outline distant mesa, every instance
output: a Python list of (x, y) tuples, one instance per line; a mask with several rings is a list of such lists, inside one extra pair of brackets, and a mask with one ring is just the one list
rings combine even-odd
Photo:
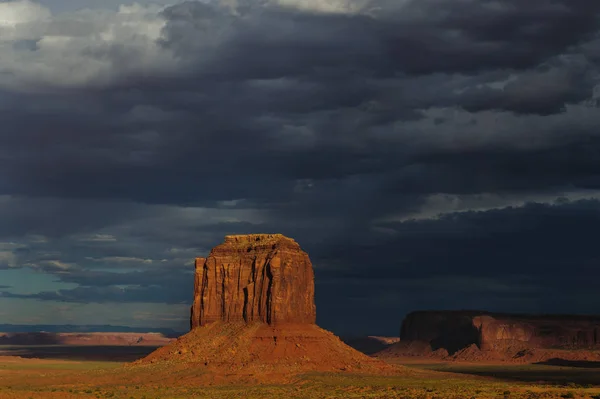
[(207, 258), (196, 259), (194, 296), (191, 311), (191, 331), (171, 344), (161, 348), (135, 364), (140, 365), (155, 363), (185, 363), (200, 370), (203, 376), (227, 376), (232, 379), (249, 378), (254, 382), (272, 382), (274, 375), (289, 376), (308, 371), (352, 371), (364, 373), (396, 373), (399, 369), (367, 356), (349, 347), (333, 334), (316, 326), (316, 310), (314, 302), (314, 272), (309, 257), (294, 240), (279, 234), (226, 235), (224, 242), (213, 249)]
[(600, 316), (547, 315), (507, 314), (481, 311), (421, 311), (408, 314), (401, 325), (400, 342), (378, 353), (378, 357), (423, 356), (472, 361), (481, 360), (505, 360), (521, 362), (539, 362), (555, 358), (570, 360), (600, 360), (600, 356), (597, 351), (600, 347)]
[(174, 340), (160, 333), (129, 333), (117, 332), (109, 333), (105, 332), (89, 333), (65, 333), (43, 332), (34, 332), (8, 333), (0, 332), (0, 345), (27, 345), (31, 346), (50, 345), (98, 346), (162, 346)]
[(49, 325), (45, 324), (31, 325), (5, 324), (0, 324), (0, 333), (38, 333), (42, 332), (47, 333), (129, 333), (159, 333), (170, 338), (176, 337), (182, 335), (182, 333), (168, 328), (144, 327), (136, 327), (112, 325)]
[(348, 336), (344, 337), (341, 337), (342, 341), (353, 348), (359, 351), (368, 355), (371, 355), (381, 351), (399, 342), (401, 338), (397, 337), (371, 336)]

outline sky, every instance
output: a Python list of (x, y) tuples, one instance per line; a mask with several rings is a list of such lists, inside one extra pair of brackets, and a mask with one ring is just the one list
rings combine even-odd
[(600, 226), (600, 2), (589, 0), (232, 0), (124, 3), (117, 0), (0, 1), (0, 324), (106, 324), (186, 329), (193, 288), (193, 258), (205, 255), (228, 234), (281, 233), (292, 237), (309, 253), (316, 272), (317, 324), (340, 334), (397, 334), (404, 314), (417, 309), (477, 309), (508, 312), (600, 314), (597, 284), (600, 272), (596, 235)]

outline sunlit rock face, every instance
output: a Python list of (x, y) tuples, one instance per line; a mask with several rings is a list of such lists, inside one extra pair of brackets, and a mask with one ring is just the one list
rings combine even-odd
[(247, 323), (260, 322), (273, 325), (283, 323), (306, 324), (314, 324), (316, 319), (316, 308), (314, 302), (314, 273), (309, 257), (294, 240), (279, 234), (253, 234), (245, 235), (225, 236), (225, 242), (215, 247), (207, 258), (196, 258), (194, 297), (191, 313), (191, 329), (218, 321), (230, 322), (243, 321)]

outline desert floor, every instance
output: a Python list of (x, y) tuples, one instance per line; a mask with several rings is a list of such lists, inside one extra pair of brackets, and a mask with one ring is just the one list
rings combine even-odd
[(174, 398), (392, 398), (417, 398), (421, 399), (448, 398), (600, 398), (600, 365), (595, 363), (564, 363), (533, 365), (446, 363), (413, 359), (400, 359), (394, 360), (405, 367), (405, 372), (397, 376), (368, 376), (357, 374), (310, 374), (299, 376), (286, 384), (274, 382), (260, 385), (242, 382), (232, 383), (217, 377), (206, 387), (206, 378), (199, 369), (180, 364), (165, 364), (131, 368), (127, 362), (143, 355), (154, 348), (116, 347), (0, 347), (0, 399), (89, 398), (161, 399)]

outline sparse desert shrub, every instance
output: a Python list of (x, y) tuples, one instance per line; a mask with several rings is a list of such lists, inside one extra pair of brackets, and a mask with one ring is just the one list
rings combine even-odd
[(573, 392), (569, 391), (569, 392), (564, 393), (560, 396), (565, 399), (570, 399), (575, 398), (575, 394)]
[(542, 397), (542, 394), (539, 392), (527, 391), (527, 398), (530, 399), (538, 399)]
[(585, 388), (585, 386), (577, 383), (571, 382), (565, 385), (569, 388), (577, 389), (578, 388)]

